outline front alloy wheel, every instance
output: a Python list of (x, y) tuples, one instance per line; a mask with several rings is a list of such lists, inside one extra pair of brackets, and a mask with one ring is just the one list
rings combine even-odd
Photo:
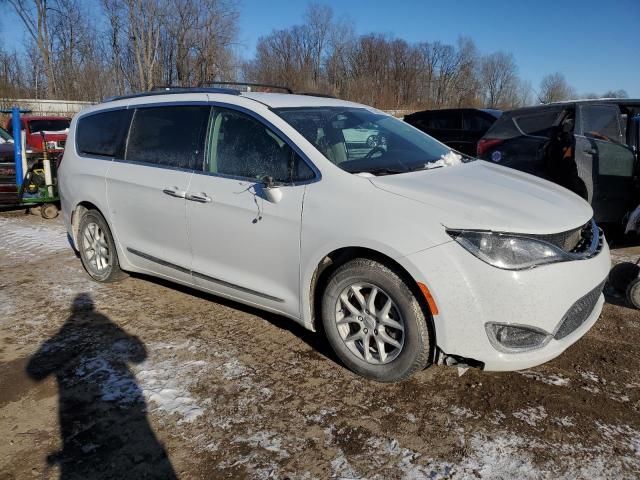
[(403, 380), (428, 365), (434, 348), (430, 332), (431, 320), (427, 306), (421, 304), (413, 280), (396, 266), (365, 258), (356, 258), (336, 268), (330, 275), (322, 297), (322, 320), (326, 336), (335, 353), (348, 368), (365, 377), (384, 382)]
[(402, 351), (404, 343), (404, 320), (399, 310), (387, 292), (380, 288), (369, 283), (357, 282), (345, 288), (341, 293), (336, 304), (335, 319), (339, 334), (347, 348), (355, 355), (370, 364), (385, 364), (395, 360)]

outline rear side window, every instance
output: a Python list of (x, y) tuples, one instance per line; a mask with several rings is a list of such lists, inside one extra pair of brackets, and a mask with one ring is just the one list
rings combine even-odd
[(126, 160), (153, 164), (170, 167), (188, 169), (201, 169), (204, 157), (204, 141), (211, 107), (200, 105), (177, 105), (175, 106), (137, 108), (132, 123), (126, 151)]
[(550, 137), (559, 115), (560, 111), (554, 109), (514, 117), (514, 120), (520, 129), (527, 135), (533, 136)]
[(77, 149), (80, 154), (122, 158), (124, 155), (124, 147), (127, 133), (132, 113), (131, 110), (122, 109), (97, 113), (82, 117), (78, 120), (78, 124), (76, 132), (76, 141)]
[(472, 112), (465, 112), (463, 115), (463, 129), (471, 131), (485, 131), (489, 129), (494, 122), (486, 118), (482, 115), (478, 113)]

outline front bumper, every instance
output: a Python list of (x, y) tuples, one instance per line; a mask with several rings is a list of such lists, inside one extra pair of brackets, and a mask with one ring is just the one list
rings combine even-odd
[(604, 297), (600, 294), (591, 312), (580, 326), (559, 340), (553, 338), (540, 348), (523, 352), (507, 353), (498, 350), (490, 342), (485, 329), (486, 322), (526, 325), (541, 329), (553, 335), (557, 330), (563, 318), (576, 302), (592, 291), (607, 277), (611, 264), (608, 245), (603, 241), (602, 250), (593, 258), (547, 265), (528, 270), (512, 271), (498, 269), (479, 260), (454, 241), (402, 258), (403, 263), (416, 280), (427, 284), (440, 312), (433, 318), (437, 345), (445, 353), (483, 362), (485, 370), (502, 371), (525, 369), (544, 363), (556, 357), (585, 334), (598, 319), (604, 303)]

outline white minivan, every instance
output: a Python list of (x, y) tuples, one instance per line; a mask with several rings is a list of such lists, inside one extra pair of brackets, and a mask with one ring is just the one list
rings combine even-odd
[[(607, 242), (593, 220), (592, 208), (580, 197), (550, 182), (504, 167), (462, 156), (415, 128), (371, 107), (331, 98), (289, 94), (244, 92), (216, 87), (157, 91), (117, 98), (86, 109), (74, 118), (58, 176), (65, 224), (89, 276), (104, 283), (122, 278), (126, 272), (143, 272), (289, 317), (311, 330), (321, 330), (343, 363), (358, 374), (381, 381), (398, 381), (433, 363), (494, 370), (514, 370), (536, 366), (557, 356), (586, 333), (596, 321), (604, 304), (602, 289), (611, 264)], [(345, 130), (374, 129), (385, 144), (345, 141)]]

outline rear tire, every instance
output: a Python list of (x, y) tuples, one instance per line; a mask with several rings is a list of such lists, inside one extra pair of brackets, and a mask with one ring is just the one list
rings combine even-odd
[(359, 257), (337, 268), (330, 277), (322, 298), (322, 321), (328, 340), (336, 354), (349, 369), (362, 376), (381, 382), (393, 382), (402, 380), (427, 366), (431, 357), (432, 342), (426, 314), (402, 273), (379, 262)]
[(631, 281), (637, 278), (640, 272), (640, 266), (630, 262), (624, 262), (616, 265), (612, 268), (609, 274), (609, 281), (615, 290), (623, 294), (626, 292)]
[(91, 278), (99, 282), (113, 282), (121, 280), (127, 277), (127, 274), (120, 269), (117, 253), (114, 240), (107, 223), (101, 214), (95, 210), (89, 210), (81, 219), (78, 232), (78, 246), (83, 266)]
[(640, 277), (638, 277), (629, 284), (627, 291), (627, 299), (636, 309), (640, 309)]

